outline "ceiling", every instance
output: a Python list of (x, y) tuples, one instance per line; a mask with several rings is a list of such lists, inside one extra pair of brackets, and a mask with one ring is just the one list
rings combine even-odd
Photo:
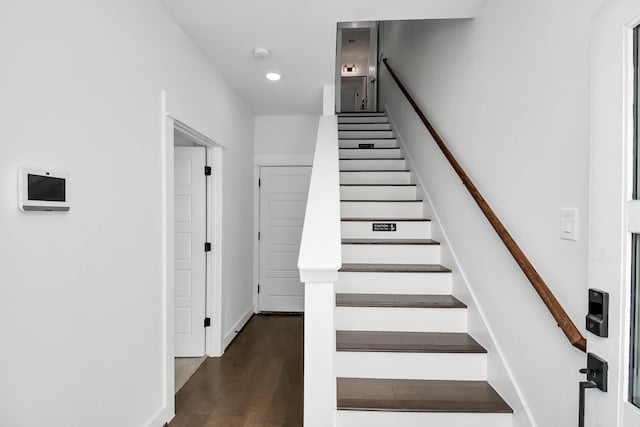
[[(160, 0), (178, 23), (230, 84), (247, 103), (256, 115), (283, 114), (320, 114), (322, 107), (321, 96), (323, 84), (332, 84), (334, 80), (337, 22), (453, 18), (468, 18), (474, 16), (484, 0), (325, 0), (312, 2), (297, 0), (238, 0), (234, 1), (208, 0)], [(252, 52), (255, 47), (265, 47), (271, 51), (270, 57), (259, 60), (254, 58)], [(268, 81), (264, 76), (270, 71), (279, 72), (283, 78), (277, 82)]]

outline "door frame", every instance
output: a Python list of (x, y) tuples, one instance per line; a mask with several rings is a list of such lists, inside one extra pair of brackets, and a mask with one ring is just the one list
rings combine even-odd
[[(370, 40), (369, 65), (374, 60), (376, 65), (375, 72), (375, 76), (372, 76), (370, 65), (367, 76), (367, 107), (366, 112), (376, 112), (378, 109), (378, 82), (379, 60), (378, 62), (379, 42), (378, 32), (380, 24), (376, 21), (359, 21), (357, 22), (341, 22), (337, 24), (336, 35), (335, 77), (335, 113), (341, 113), (341, 76), (342, 66), (341, 62), (342, 46), (342, 30), (349, 29), (362, 29), (366, 28), (370, 29)], [(375, 79), (375, 89), (371, 90), (372, 78)], [(374, 94), (373, 98), (370, 94)]]
[(164, 391), (164, 400), (167, 422), (175, 416), (175, 372), (174, 313), (175, 273), (174, 256), (174, 222), (175, 218), (174, 207), (174, 133), (176, 129), (207, 148), (207, 164), (212, 166), (212, 173), (207, 186), (207, 241), (212, 243), (213, 249), (207, 258), (206, 305), (206, 316), (211, 317), (211, 326), (205, 331), (206, 341), (205, 352), (208, 357), (220, 357), (224, 350), (222, 328), (222, 264), (221, 255), (223, 250), (222, 239), (222, 147), (212, 139), (194, 129), (165, 110), (162, 117), (161, 148), (162, 157), (161, 164), (162, 219), (163, 223), (162, 249), (165, 266), (162, 279), (163, 295), (165, 306), (162, 329), (164, 333), (163, 357), (165, 366)]
[(632, 202), (633, 122), (633, 28), (640, 25), (640, 4), (632, 0), (609, 0), (593, 18), (591, 36), (591, 113), (589, 258), (589, 287), (602, 289), (610, 293), (609, 338), (601, 338), (590, 334), (588, 338), (589, 350), (609, 362), (609, 393), (589, 392), (586, 403), (586, 425), (594, 427), (604, 425), (623, 427), (635, 426), (640, 418), (640, 409), (633, 407), (628, 401), (630, 342), (631, 264), (631, 232), (640, 231), (640, 202)]

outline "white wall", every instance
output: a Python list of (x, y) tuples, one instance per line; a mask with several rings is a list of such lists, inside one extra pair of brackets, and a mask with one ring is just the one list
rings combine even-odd
[(319, 115), (265, 115), (254, 117), (254, 135), (255, 163), (259, 165), (276, 164), (290, 164), (311, 165), (316, 141)]
[[(162, 379), (164, 374), (162, 316), (165, 306), (161, 282), (163, 273), (161, 175), (162, 89), (168, 90), (167, 108), (171, 113), (224, 146), (224, 284), (229, 303), (225, 308), (226, 328), (251, 307), (251, 275), (246, 266), (251, 247), (251, 212), (252, 114), (155, 0), (130, 2), (107, 0), (73, 1), (4, 1), (0, 6), (0, 51), (3, 57), (0, 78), (2, 137), (0, 144), (0, 257), (2, 267), (0, 293), (0, 367), (0, 425), (15, 426), (57, 425), (62, 426), (145, 426), (163, 407)], [(69, 171), (71, 178), (70, 213), (20, 213), (16, 200), (17, 167), (30, 166)]]
[[(601, 0), (557, 2), (552, 1), (488, 0), (474, 20), (385, 23), (384, 54), (480, 190), (582, 332), (586, 312), (589, 106), (589, 21)], [(585, 355), (572, 347), (460, 182), (385, 70), (381, 72), (382, 103), (391, 113), (424, 182), (454, 252), (496, 339), (538, 426), (568, 426), (576, 423), (578, 370), (585, 364)], [(559, 223), (561, 207), (575, 207), (579, 209), (578, 241), (559, 240)], [(514, 393), (493, 351), (489, 374), (495, 386), (515, 403)], [(459, 273), (455, 290), (467, 295)], [(525, 417), (518, 415), (517, 425), (526, 425)], [(478, 337), (486, 343), (489, 336)]]

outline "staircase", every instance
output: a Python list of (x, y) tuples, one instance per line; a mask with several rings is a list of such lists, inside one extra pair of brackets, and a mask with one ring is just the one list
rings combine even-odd
[(431, 239), (431, 222), (424, 217), (424, 206), (385, 113), (353, 113), (339, 115), (340, 187), (342, 226), (342, 268), (339, 272), (336, 287), (335, 325), (336, 329), (337, 425), (341, 427), (472, 427), (506, 427), (512, 425), (513, 411), (487, 381), (487, 351), (467, 333), (467, 306), (452, 295), (451, 269), (440, 265), (440, 244)]

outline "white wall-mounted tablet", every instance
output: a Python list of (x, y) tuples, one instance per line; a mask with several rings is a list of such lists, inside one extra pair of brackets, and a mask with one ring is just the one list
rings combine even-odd
[(19, 169), (18, 184), (18, 198), (19, 208), (23, 211), (68, 211), (70, 208), (68, 196), (69, 194), (69, 177), (67, 173), (24, 168)]

